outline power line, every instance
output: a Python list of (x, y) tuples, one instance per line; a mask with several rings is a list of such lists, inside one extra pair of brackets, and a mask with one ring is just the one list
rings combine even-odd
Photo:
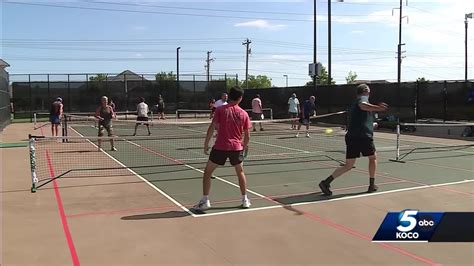
[[(93, 1), (83, 0), (82, 2), (93, 3), (98, 4), (117, 5), (126, 6), (149, 7), (168, 9), (188, 10), (205, 11), (221, 12), (238, 13), (242, 13), (265, 14), (283, 15), (296, 16), (311, 16), (314, 14), (306, 13), (285, 12), (265, 11), (246, 10), (226, 9), (199, 8), (192, 7), (174, 6), (152, 5), (148, 4), (128, 3), (119, 3), (100, 1)], [(365, 16), (367, 15), (353, 14), (337, 14), (333, 16), (347, 16), (352, 17)], [(376, 15), (379, 16), (388, 16), (386, 15)], [(318, 15), (323, 15), (322, 13)]]
[[(240, 19), (256, 19), (274, 21), (304, 22), (312, 22), (312, 19), (295, 19), (283, 18), (261, 17), (250, 17), (222, 15), (208, 14), (201, 14), (181, 13), (167, 12), (157, 11), (135, 10), (130, 10), (107, 8), (88, 7), (76, 6), (68, 6), (48, 4), (31, 3), (21, 2), (13, 2), (9, 1), (3, 3), (7, 4), (22, 5), (34, 6), (49, 7), (57, 8), (74, 9), (83, 10), (106, 11), (121, 12), (128, 13), (151, 14), (173, 15), (178, 16), (187, 16), (204, 17), (208, 18), (210, 17), (217, 18)], [(371, 21), (354, 21), (350, 23), (369, 24), (374, 23)]]

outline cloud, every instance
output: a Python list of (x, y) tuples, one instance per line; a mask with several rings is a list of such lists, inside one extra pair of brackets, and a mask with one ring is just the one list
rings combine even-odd
[(354, 34), (363, 34), (366, 32), (362, 30), (354, 30), (349, 33)]
[(285, 26), (287, 25), (279, 24), (273, 24), (266, 20), (264, 20), (258, 19), (260, 20), (255, 20), (246, 22), (238, 23), (234, 24), (235, 27), (247, 27), (263, 29), (275, 30), (279, 30), (287, 27)]
[(137, 25), (136, 26), (132, 26), (131, 29), (134, 31), (145, 31), (149, 28), (147, 26)]

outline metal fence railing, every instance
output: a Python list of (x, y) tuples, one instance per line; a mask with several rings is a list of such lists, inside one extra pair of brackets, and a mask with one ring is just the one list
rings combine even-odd
[[(89, 112), (94, 111), (98, 104), (101, 96), (106, 95), (110, 99), (114, 101), (117, 111), (135, 110), (138, 98), (143, 97), (150, 106), (156, 105), (158, 101), (158, 95), (162, 95), (165, 102), (165, 111), (171, 113), (178, 109), (207, 109), (209, 99), (219, 97), (221, 93), (227, 91), (227, 75), (213, 75), (208, 77), (204, 75), (180, 75), (179, 82), (175, 76), (163, 78), (155, 75), (130, 73), (112, 74), (66, 74), (62, 75), (52, 74), (39, 75), (35, 74), (16, 74), (11, 76), (13, 95), (13, 100), (15, 107), (15, 117), (23, 117), (32, 119), (34, 113), (48, 112), (51, 102), (58, 97), (63, 98), (65, 112)], [(236, 76), (229, 76), (230, 79)]]
[[(380, 115), (386, 116), (390, 115), (402, 121), (411, 122), (421, 119), (474, 121), (474, 82), (466, 82), (462, 81), (452, 82), (442, 81), (438, 82), (412, 82), (402, 83), (399, 89), (397, 83), (385, 83), (369, 84), (371, 91), (370, 101), (374, 103), (385, 101), (390, 107), (388, 112)], [(247, 90), (241, 105), (245, 108), (250, 108), (252, 99), (256, 94), (260, 95), (264, 108), (272, 108), (275, 118), (288, 117), (288, 100), (292, 93), (296, 93), (301, 103), (312, 95), (316, 96), (317, 111), (322, 114), (346, 110), (354, 101), (356, 94), (356, 84), (345, 85), (319, 86), (315, 92), (312, 87), (305, 86), (301, 87), (254, 89)]]

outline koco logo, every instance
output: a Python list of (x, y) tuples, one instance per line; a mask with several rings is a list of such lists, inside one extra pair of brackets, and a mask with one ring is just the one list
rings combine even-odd
[(434, 219), (430, 216), (424, 215), (417, 218), (418, 212), (417, 210), (406, 210), (401, 212), (398, 218), (398, 224), (397, 228), (398, 232), (396, 232), (396, 239), (419, 239), (419, 232), (412, 232), (417, 226), (422, 231), (428, 231), (432, 229), (435, 225)]

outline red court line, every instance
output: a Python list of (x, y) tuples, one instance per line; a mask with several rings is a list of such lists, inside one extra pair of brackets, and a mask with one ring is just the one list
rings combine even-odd
[[(53, 183), (58, 209), (63, 227), (64, 233), (65, 234), (69, 249), (71, 254), (72, 260), (74, 266), (79, 266), (80, 264), (78, 256), (75, 247), (70, 230), (68, 224), (67, 218), (65, 214), (64, 208), (62, 202), (61, 196), (59, 190), (56, 180), (54, 180)], [(47, 162), (50, 174), (50, 176), (54, 177), (55, 176), (54, 171), (49, 152), (47, 149), (45, 152), (46, 154)]]
[[(356, 231), (338, 224), (332, 222), (315, 215), (306, 212), (302, 212), (305, 217), (329, 226), (338, 230), (349, 234), (364, 240), (372, 241), (371, 237), (364, 235)], [(428, 259), (409, 252), (403, 249), (384, 243), (378, 243), (378, 245), (396, 252), (400, 254), (411, 258), (432, 266), (440, 265)], [(187, 165), (180, 161), (162, 154), (150, 149), (137, 144), (135, 144), (147, 151), (173, 161), (179, 164)], [(264, 198), (278, 205), (284, 205), (267, 196)], [(403, 180), (409, 182), (411, 181), (405, 180)]]

